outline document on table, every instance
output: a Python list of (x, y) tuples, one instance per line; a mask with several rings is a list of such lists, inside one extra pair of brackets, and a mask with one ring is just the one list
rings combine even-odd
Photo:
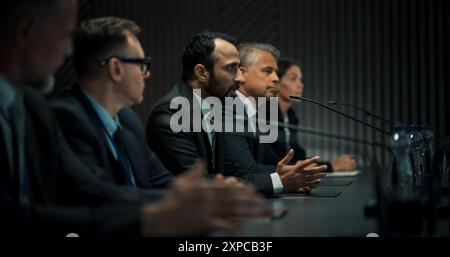
[(339, 171), (328, 173), (327, 172), (326, 177), (354, 177), (361, 173), (360, 170), (355, 170), (351, 171)]

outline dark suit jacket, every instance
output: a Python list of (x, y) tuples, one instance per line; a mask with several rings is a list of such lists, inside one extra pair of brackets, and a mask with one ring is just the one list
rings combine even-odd
[(246, 134), (228, 134), (224, 136), (225, 160), (225, 168), (224, 175), (229, 176), (234, 176), (242, 178), (255, 184), (260, 191), (266, 195), (270, 195), (274, 194), (272, 180), (269, 174), (276, 172), (276, 165), (265, 165), (262, 161), (268, 153), (265, 149), (265, 145), (259, 143), (257, 138), (252, 135)]
[[(275, 165), (277, 162), (285, 156), (288, 150), (286, 147), (286, 138), (283, 125), (284, 123), (284, 118), (279, 108), (278, 119), (279, 124), (278, 131), (278, 137), (277, 141), (273, 143), (268, 145), (268, 150), (273, 152), (269, 156), (269, 157), (264, 159), (262, 163)], [(298, 140), (298, 131), (294, 128), (299, 125), (299, 120), (293, 108), (290, 108), (287, 113), (289, 121), (289, 125), (291, 125), (290, 132), (290, 138), (288, 139), (289, 145), (294, 151), (294, 156), (291, 161), (292, 164), (299, 160), (304, 160), (308, 158), (305, 149), (299, 145)], [(327, 165), (327, 172), (333, 172), (332, 168), (331, 163), (325, 161), (321, 161), (317, 164), (322, 165)]]
[[(149, 144), (169, 170), (177, 174), (191, 167), (197, 159), (202, 159), (206, 161), (209, 174), (225, 173), (225, 175), (236, 176), (244, 179), (253, 183), (258, 190), (266, 194), (273, 194), (273, 189), (271, 179), (269, 173), (264, 173), (248, 172), (234, 166), (227, 170), (225, 166), (225, 160), (224, 137), (227, 136), (223, 133), (216, 133), (215, 163), (212, 162), (212, 152), (207, 133), (202, 130), (201, 132), (193, 132), (193, 127), (192, 120), (193, 115), (201, 115), (193, 110), (192, 105), (193, 101), (192, 90), (186, 83), (182, 82), (176, 86), (165, 96), (157, 102), (151, 111), (147, 123), (146, 131)], [(188, 101), (191, 108), (191, 122), (188, 128), (190, 132), (173, 132), (170, 127), (170, 119), (180, 109), (170, 109), (171, 100), (176, 97), (185, 97)]]
[[(193, 115), (201, 115), (201, 111), (195, 113), (192, 107), (193, 100), (192, 89), (182, 81), (178, 86), (174, 87), (170, 92), (156, 103), (151, 111), (147, 121), (146, 130), (147, 140), (150, 146), (160, 158), (166, 167), (175, 174), (178, 175), (193, 165), (195, 161), (201, 159), (207, 161), (208, 174), (215, 174), (223, 170), (223, 154), (221, 150), (222, 139), (220, 140), (221, 135), (216, 132), (216, 162), (213, 164), (212, 152), (207, 133), (202, 130), (201, 132), (193, 132)], [(179, 111), (181, 107), (178, 109), (170, 109), (170, 101), (176, 97), (185, 97), (189, 103), (191, 118), (191, 122), (188, 128), (190, 132), (182, 132), (176, 133), (171, 130), (170, 125), (170, 120), (173, 114)]]
[[(249, 123), (247, 119), (247, 115), (244, 115), (243, 123), (245, 132), (227, 132), (224, 137), (225, 159), (225, 171), (227, 172), (231, 171), (234, 176), (241, 177), (252, 177), (257, 176), (263, 178), (264, 188), (266, 189), (265, 194), (273, 194), (273, 187), (270, 174), (276, 172), (276, 166), (277, 162), (264, 162), (268, 159), (273, 160), (277, 158), (270, 148), (268, 148), (268, 144), (263, 144), (259, 142), (260, 133), (257, 128), (255, 132), (249, 132)], [(239, 119), (235, 119), (235, 123), (239, 122)], [(256, 120), (258, 120), (258, 116), (257, 114)]]
[[(294, 156), (291, 162), (295, 162), (298, 160), (302, 160), (306, 159), (306, 151), (298, 143), (297, 131), (291, 128), (290, 129), (290, 138), (286, 139), (283, 125), (284, 123), (284, 118), (279, 108), (278, 117), (278, 122), (280, 126), (278, 128), (278, 137), (277, 141), (269, 145), (269, 147), (273, 152), (276, 159), (266, 159), (264, 163), (270, 164), (274, 164), (284, 157), (289, 149), (287, 149), (286, 144), (286, 140), (288, 140), (290, 148), (294, 149)], [(295, 112), (291, 107), (287, 113), (290, 125), (294, 126), (298, 126), (299, 122)]]
[[(27, 168), (30, 186), (30, 203), (28, 207), (21, 207), (18, 203), (18, 187), (10, 175), (10, 165), (6, 157), (4, 144), (0, 144), (0, 211), (7, 219), (0, 219), (1, 232), (25, 234), (35, 232), (39, 234), (77, 232), (81, 234), (138, 234), (140, 209), (143, 198), (134, 190), (129, 190), (104, 183), (97, 179), (78, 159), (72, 152), (64, 140), (56, 120), (43, 97), (39, 94), (31, 90), (24, 90), (24, 101), (26, 113), (26, 150)], [(4, 141), (2, 132), (0, 134), (0, 142)], [(41, 229), (32, 230), (37, 227)]]
[[(120, 166), (114, 157), (111, 151), (104, 133), (101, 122), (91, 104), (78, 85), (73, 88), (64, 92), (57, 98), (51, 102), (51, 106), (60, 124), (61, 129), (66, 141), (74, 152), (84, 164), (90, 168), (101, 180), (119, 185), (123, 185), (128, 183)], [(166, 186), (174, 177), (172, 173), (166, 169), (154, 152), (149, 149), (145, 137), (145, 131), (141, 121), (135, 112), (130, 108), (125, 108), (118, 113), (119, 120), (122, 126), (123, 144), (135, 177), (137, 186), (144, 189), (151, 188), (161, 188)]]

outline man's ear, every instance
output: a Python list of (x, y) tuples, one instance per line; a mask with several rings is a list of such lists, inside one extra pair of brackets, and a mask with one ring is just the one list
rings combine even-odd
[(194, 75), (197, 80), (203, 83), (206, 83), (209, 79), (209, 73), (204, 65), (200, 64), (197, 64), (194, 68)]
[(36, 21), (31, 18), (25, 17), (20, 17), (13, 22), (11, 28), (11, 34), (13, 37), (14, 42), (15, 46), (19, 47), (20, 48), (25, 46), (30, 43), (35, 32), (36, 25)]
[(115, 58), (112, 58), (108, 61), (107, 66), (107, 71), (108, 75), (112, 81), (117, 82), (119, 82), (123, 80), (124, 69), (119, 60)]

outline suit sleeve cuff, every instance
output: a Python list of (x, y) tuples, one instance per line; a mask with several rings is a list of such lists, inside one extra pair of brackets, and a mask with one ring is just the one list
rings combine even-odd
[(270, 174), (272, 182), (274, 194), (277, 194), (282, 193), (283, 189), (283, 185), (280, 177), (278, 173), (276, 172)]

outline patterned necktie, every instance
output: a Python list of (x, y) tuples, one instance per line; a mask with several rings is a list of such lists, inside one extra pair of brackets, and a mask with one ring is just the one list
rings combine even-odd
[(215, 169), (215, 153), (216, 139), (215, 132), (213, 128), (214, 122), (214, 116), (210, 115), (212, 114), (212, 111), (211, 111), (207, 113), (207, 115), (206, 119), (210, 126), (209, 139), (211, 147), (212, 161), (213, 166)]

